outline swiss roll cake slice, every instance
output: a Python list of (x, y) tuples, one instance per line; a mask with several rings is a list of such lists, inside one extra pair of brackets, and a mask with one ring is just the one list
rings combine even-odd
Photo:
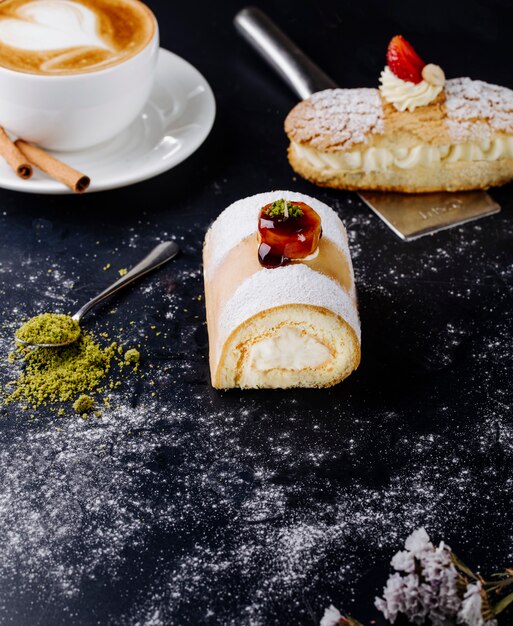
[(335, 212), (326, 205), (311, 197), (288, 191), (277, 191), (255, 195), (236, 202), (223, 211), (207, 232), (204, 248), (204, 274), (212, 385), (217, 388), (261, 388), (324, 387), (334, 385), (348, 376), (360, 363), (360, 331), (353, 271), (345, 228)]

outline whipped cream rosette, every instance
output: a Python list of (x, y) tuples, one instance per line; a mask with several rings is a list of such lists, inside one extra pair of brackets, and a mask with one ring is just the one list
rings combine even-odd
[(427, 105), (434, 101), (442, 91), (445, 83), (445, 74), (439, 66), (432, 64), (425, 64), (406, 40), (401, 36), (396, 36), (391, 40), (387, 52), (387, 65), (382, 72), (380, 78), (381, 85), (380, 91), (384, 99), (399, 111), (413, 111), (418, 107)]

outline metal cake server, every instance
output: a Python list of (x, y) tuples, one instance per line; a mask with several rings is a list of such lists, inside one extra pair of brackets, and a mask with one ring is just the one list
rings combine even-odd
[[(128, 272), (106, 289), (83, 305), (71, 318), (78, 322), (94, 307), (113, 295), (126, 286), (153, 270), (176, 257), (180, 251), (179, 246), (173, 241), (159, 243), (153, 250)], [(27, 342), (16, 338), (19, 343), (33, 347), (48, 347), (56, 348), (71, 344), (79, 338), (81, 332), (78, 332), (75, 337), (64, 343), (44, 344)]]
[[(385, 223), (390, 229), (404, 241), (408, 241), (499, 212), (501, 207), (484, 191), (450, 192), (414, 194), (362, 191), (357, 194)], [(286, 36), (268, 16), (256, 7), (248, 7), (238, 12), (234, 19), (235, 27), (248, 43), (272, 66), (299, 98), (305, 99), (318, 91), (335, 88), (339, 86), (329, 77)]]

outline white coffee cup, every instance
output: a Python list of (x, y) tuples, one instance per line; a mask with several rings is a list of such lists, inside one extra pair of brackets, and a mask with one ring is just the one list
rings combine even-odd
[(155, 19), (155, 32), (150, 42), (141, 50), (127, 59), (101, 70), (64, 75), (48, 75), (27, 73), (0, 67), (0, 125), (17, 137), (45, 148), (58, 151), (76, 151), (88, 148), (111, 139), (131, 124), (142, 110), (149, 97), (155, 74), (159, 48), (158, 26)]

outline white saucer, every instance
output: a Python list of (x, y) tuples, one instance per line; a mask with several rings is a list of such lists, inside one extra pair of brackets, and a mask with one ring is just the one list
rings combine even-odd
[[(130, 127), (108, 142), (84, 151), (64, 153), (52, 152), (56, 157), (91, 177), (91, 184), (87, 193), (126, 186), (155, 176), (174, 167), (192, 154), (204, 142), (212, 127), (215, 116), (215, 100), (209, 84), (195, 68), (179, 56), (161, 48), (160, 51), (155, 82), (149, 101), (139, 116)], [(72, 193), (70, 189), (36, 169), (32, 178), (28, 180), (18, 178), (4, 160), (0, 158), (0, 187), (29, 193), (60, 194)]]

